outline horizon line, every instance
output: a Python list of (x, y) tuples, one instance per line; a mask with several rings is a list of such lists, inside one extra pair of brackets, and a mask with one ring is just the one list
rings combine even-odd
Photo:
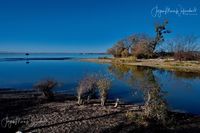
[(0, 51), (0, 54), (23, 54), (27, 53), (32, 54), (105, 54), (108, 52), (14, 52), (4, 51)]

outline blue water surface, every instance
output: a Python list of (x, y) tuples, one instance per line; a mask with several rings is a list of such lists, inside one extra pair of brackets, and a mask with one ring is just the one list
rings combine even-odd
[[(109, 98), (113, 100), (117, 98), (127, 103), (140, 104), (144, 102), (143, 93), (135, 84), (135, 83), (141, 80), (142, 82), (138, 82), (141, 84), (147, 82), (140, 79), (146, 78), (145, 71), (149, 69), (148, 67), (139, 68), (135, 67), (129, 67), (129, 68), (118, 66), (114, 66), (111, 64), (100, 64), (96, 63), (79, 61), (79, 60), (70, 59), (68, 60), (39, 60), (29, 61), (28, 64), (26, 60), (16, 61), (0, 61), (0, 89), (14, 88), (17, 90), (32, 90), (34, 85), (38, 82), (42, 80), (49, 79), (53, 79), (59, 82), (59, 85), (56, 89), (57, 92), (65, 92), (76, 95), (76, 90), (78, 83), (84, 76), (88, 74), (99, 73), (105, 74), (110, 76), (112, 80), (112, 86), (109, 92)], [(187, 112), (195, 114), (200, 114), (200, 75), (193, 73), (180, 73), (157, 69), (150, 69), (150, 76), (154, 76), (156, 83), (160, 86), (162, 90), (166, 92), (166, 96), (165, 97), (170, 108), (170, 109), (174, 110)], [(100, 55), (87, 55), (87, 58), (96, 58), (100, 56)], [(44, 55), (42, 56), (50, 57), (54, 56), (63, 57), (63, 55)], [(79, 58), (84, 58), (80, 55), (75, 56), (71, 55), (72, 57)], [(5, 56), (10, 58), (12, 57), (16, 59), (16, 55), (10, 56)], [(36, 55), (41, 58), (41, 55)], [(23, 55), (17, 55), (19, 57)], [(101, 55), (103, 57), (106, 55)]]

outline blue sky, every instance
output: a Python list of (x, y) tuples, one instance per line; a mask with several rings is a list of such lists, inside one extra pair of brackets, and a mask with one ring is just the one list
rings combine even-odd
[[(124, 0), (0, 0), (0, 51), (21, 52), (103, 52), (119, 40), (133, 33), (146, 33), (153, 36), (154, 34), (154, 24), (165, 19), (169, 19), (169, 27), (173, 32), (168, 38), (178, 35), (191, 34), (200, 35), (200, 2), (196, 0)], [(160, 9), (164, 9), (167, 7), (174, 9), (182, 7), (183, 9), (196, 8), (197, 10), (195, 15), (182, 15), (178, 16), (177, 14), (169, 13), (160, 17), (153, 17), (151, 10), (157, 6)]]

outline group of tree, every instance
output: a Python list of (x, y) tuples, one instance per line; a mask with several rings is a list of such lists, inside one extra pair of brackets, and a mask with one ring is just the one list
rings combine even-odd
[(127, 57), (131, 55), (133, 55), (137, 57), (138, 58), (150, 58), (154, 56), (154, 52), (157, 46), (157, 45), (161, 44), (164, 40), (164, 35), (171, 32), (166, 28), (168, 21), (163, 22), (165, 23), (158, 24), (155, 26), (155, 30), (156, 34), (155, 37), (151, 37), (145, 34), (135, 34), (128, 37), (116, 43), (112, 48), (108, 49), (108, 53), (113, 55), (115, 57)]
[(167, 29), (168, 21), (164, 21), (163, 23), (156, 24), (155, 27), (155, 36), (153, 37), (149, 36), (145, 34), (135, 34), (128, 37), (117, 42), (112, 48), (108, 49), (108, 51), (107, 52), (117, 58), (132, 56), (134, 56), (138, 58), (152, 58), (166, 56), (170, 56), (174, 57), (175, 60), (199, 60), (200, 58), (200, 49), (198, 41), (198, 37), (197, 37), (193, 35), (185, 36), (179, 36), (174, 38), (176, 39), (170, 39), (172, 40), (165, 41), (165, 34), (171, 33), (171, 31)]

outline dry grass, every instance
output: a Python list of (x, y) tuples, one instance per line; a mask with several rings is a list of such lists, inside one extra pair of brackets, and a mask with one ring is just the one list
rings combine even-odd
[(77, 89), (78, 98), (78, 102), (79, 106), (81, 104), (83, 104), (83, 101), (86, 97), (87, 99), (88, 103), (90, 99), (95, 93), (95, 91), (97, 87), (96, 85), (97, 79), (96, 75), (88, 75), (84, 77), (79, 83), (79, 85)]
[(97, 82), (97, 86), (99, 90), (101, 103), (102, 106), (105, 106), (105, 103), (107, 99), (108, 93), (109, 88), (110, 90), (111, 84), (111, 80), (105, 77), (100, 78)]
[(123, 64), (131, 66), (146, 66), (151, 67), (164, 69), (173, 71), (190, 72), (195, 72), (200, 73), (200, 61), (176, 61), (172, 59), (140, 59), (132, 60), (128, 58), (116, 58), (112, 59), (114, 58), (110, 59), (86, 59), (82, 60), (82, 61), (102, 63), (110, 63), (119, 64)]

